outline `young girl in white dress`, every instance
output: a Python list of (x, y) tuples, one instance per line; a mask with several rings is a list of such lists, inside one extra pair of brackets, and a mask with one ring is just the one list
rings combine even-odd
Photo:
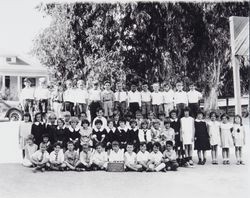
[(220, 131), (221, 143), (222, 151), (223, 163), (224, 165), (229, 164), (230, 164), (229, 155), (230, 157), (230, 147), (234, 146), (233, 145), (233, 142), (231, 130), (233, 127), (234, 126), (230, 123), (229, 122), (229, 116), (225, 114), (224, 113), (221, 117)]
[(218, 163), (217, 157), (218, 155), (218, 145), (220, 145), (220, 123), (216, 120), (217, 118), (217, 116), (215, 112), (211, 112), (209, 116), (210, 117), (210, 121), (207, 122), (208, 127), (208, 131), (210, 138), (211, 151), (212, 159), (212, 164), (217, 165)]
[(19, 129), (19, 146), (21, 150), (22, 148), (22, 156), (24, 159), (25, 155), (25, 147), (28, 136), (31, 134), (31, 128), (32, 126), (31, 117), (29, 113), (25, 113), (23, 116), (23, 121), (20, 122)]
[(184, 117), (181, 118), (180, 121), (181, 124), (180, 133), (181, 140), (183, 143), (185, 151), (186, 163), (187, 166), (193, 166), (192, 153), (192, 147), (194, 140), (194, 131), (195, 133), (194, 126), (194, 120), (189, 114), (190, 111), (188, 107), (187, 106), (184, 110)]
[(244, 162), (242, 160), (242, 148), (245, 144), (245, 133), (244, 126), (242, 124), (242, 119), (240, 115), (235, 115), (234, 120), (233, 130), (232, 134), (235, 148), (235, 152), (237, 163), (237, 165), (241, 165), (240, 164), (244, 165)]
[(37, 151), (38, 147), (35, 143), (34, 145), (34, 137), (31, 133), (30, 136), (29, 134), (26, 140), (26, 145), (24, 147), (25, 155), (24, 153), (24, 158), (22, 162), (22, 165), (26, 167), (32, 167), (31, 157), (33, 153), (34, 154)]

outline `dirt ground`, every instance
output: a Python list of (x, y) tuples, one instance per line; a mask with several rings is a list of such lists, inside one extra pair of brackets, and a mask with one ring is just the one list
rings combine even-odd
[[(213, 197), (217, 198), (247, 198), (250, 194), (249, 186), (250, 182), (249, 166), (250, 162), (249, 153), (249, 135), (247, 135), (247, 144), (244, 148), (244, 157), (246, 165), (242, 166), (235, 165), (234, 149), (231, 149), (231, 165), (227, 166), (220, 164), (216, 166), (211, 164), (211, 156), (208, 152), (208, 163), (204, 166), (197, 165), (193, 168), (180, 168), (178, 172), (156, 173), (117, 173), (95, 172), (58, 172), (32, 173), (31, 169), (22, 167), (19, 163), (21, 154), (17, 145), (17, 123), (11, 123), (0, 123), (0, 133), (2, 137), (0, 141), (0, 198), (25, 198), (34, 197), (38, 198), (43, 197), (49, 198), (62, 197), (85, 197), (89, 198), (96, 197), (107, 197), (111, 198), (115, 197), (122, 198), (155, 197), (159, 196), (180, 198), (178, 197), (193, 198), (200, 197), (209, 198)], [(193, 159), (197, 162), (196, 152)], [(219, 158), (221, 163), (221, 153), (219, 153)], [(247, 123), (247, 119), (243, 122)]]

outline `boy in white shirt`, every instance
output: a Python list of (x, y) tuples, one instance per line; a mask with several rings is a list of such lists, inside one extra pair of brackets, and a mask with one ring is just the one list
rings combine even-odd
[(140, 145), (140, 150), (137, 154), (137, 164), (141, 165), (142, 166), (142, 170), (146, 171), (148, 169), (148, 165), (147, 165), (149, 161), (149, 155), (150, 155), (148, 151), (146, 151), (146, 142), (141, 142)]
[(38, 109), (40, 113), (41, 112), (43, 116), (47, 113), (48, 109), (48, 104), (50, 96), (50, 92), (48, 88), (47, 89), (46, 80), (45, 78), (40, 78), (39, 81), (39, 86), (35, 89), (34, 96), (36, 101), (38, 105)]
[(111, 162), (124, 162), (124, 151), (125, 150), (121, 149), (120, 150), (119, 143), (120, 142), (114, 141), (112, 143), (112, 150), (110, 150), (110, 152), (108, 156), (108, 161)]
[(133, 117), (135, 117), (136, 111), (140, 110), (141, 104), (141, 94), (138, 90), (137, 92), (137, 86), (134, 84), (132, 84), (131, 87), (131, 91), (128, 92), (128, 97), (129, 109), (133, 115)]
[(177, 110), (178, 114), (178, 118), (180, 118), (183, 114), (183, 110), (188, 104), (187, 94), (184, 90), (183, 92), (183, 84), (182, 82), (178, 82), (177, 84), (176, 82), (176, 92), (174, 94), (174, 104)]
[(54, 152), (53, 150), (50, 154), (49, 160), (50, 168), (51, 170), (62, 171), (66, 168), (66, 164), (64, 162), (64, 154), (62, 148), (61, 150), (61, 146), (60, 143), (55, 143), (54, 148)]
[(113, 116), (113, 107), (115, 98), (114, 95), (113, 91), (110, 88), (110, 82), (105, 82), (104, 86), (105, 88), (105, 90), (101, 92), (101, 100), (104, 111), (104, 116), (108, 119)]
[(94, 170), (106, 170), (107, 168), (107, 163), (108, 159), (107, 154), (105, 151), (102, 143), (97, 143), (95, 152), (94, 153), (92, 157), (93, 169)]
[(142, 114), (144, 118), (146, 118), (148, 114), (151, 110), (151, 93), (148, 89), (148, 86), (145, 82), (142, 86), (141, 99), (141, 104)]
[(31, 159), (31, 163), (32, 161), (33, 166), (35, 166), (35, 170), (34, 168), (33, 171), (34, 173), (38, 171), (39, 169), (42, 173), (43, 172), (46, 170), (44, 169), (48, 167), (49, 158), (49, 154), (46, 150), (46, 144), (44, 143), (40, 143), (39, 148), (39, 150), (32, 154)]
[(27, 77), (26, 79), (25, 77), (24, 82), (25, 87), (21, 90), (20, 97), (20, 102), (23, 109), (25, 113), (30, 113), (31, 116), (33, 112), (34, 98), (34, 89), (35, 88), (31, 87), (31, 82)]
[(168, 117), (169, 117), (169, 112), (173, 110), (174, 108), (174, 91), (172, 89), (170, 84), (166, 84), (164, 88), (163, 97), (164, 102), (164, 106), (165, 116)]
[(187, 93), (188, 102), (188, 106), (190, 109), (190, 115), (194, 118), (196, 118), (198, 110), (199, 110), (199, 100), (203, 99), (202, 98), (202, 94), (196, 90), (195, 91), (195, 87), (194, 83), (191, 83), (189, 86), (190, 91), (188, 92)]
[(176, 160), (177, 156), (176, 157), (176, 153), (173, 149), (173, 142), (171, 141), (167, 141), (166, 144), (166, 149), (163, 154), (163, 160), (166, 166), (166, 170), (171, 171), (169, 170), (177, 171), (178, 166), (179, 166)]
[(121, 82), (116, 84), (117, 88), (116, 92), (114, 93), (115, 97), (115, 104), (114, 102), (115, 109), (116, 109), (120, 112), (121, 116), (124, 116), (127, 108), (127, 104), (128, 100), (127, 92), (123, 90), (123, 86)]
[(78, 116), (83, 112), (87, 113), (86, 112), (88, 103), (88, 93), (86, 89), (85, 90), (84, 81), (82, 80), (78, 80), (77, 83), (77, 89), (75, 89), (75, 98), (74, 96), (75, 102), (75, 110), (76, 116), (80, 117)]
[(93, 153), (88, 144), (86, 143), (85, 142), (82, 146), (82, 151), (80, 153), (80, 159), (76, 165), (76, 170), (79, 171), (86, 171), (84, 170), (88, 171), (92, 170), (92, 157)]
[(63, 102), (64, 110), (65, 111), (69, 111), (72, 117), (74, 114), (74, 110), (75, 94), (75, 90), (73, 89), (73, 85), (71, 80), (67, 80), (65, 83), (66, 85), (66, 89), (63, 95), (63, 99), (64, 103)]
[(124, 156), (125, 160), (125, 167), (126, 171), (141, 171), (142, 169), (142, 165), (138, 164), (137, 163), (136, 154), (134, 151), (133, 153), (134, 147), (133, 143), (128, 143), (127, 146), (126, 151)]
[(159, 91), (159, 87), (160, 88), (158, 83), (155, 83), (151, 86), (153, 86), (153, 92), (151, 93), (152, 105), (152, 109), (156, 117), (158, 117), (160, 112), (163, 112), (164, 108), (163, 110), (163, 93)]
[(163, 162), (163, 156), (161, 152), (160, 153), (160, 148), (161, 146), (159, 142), (155, 142), (153, 145), (153, 151), (150, 153), (149, 158), (148, 167), (148, 171), (152, 171), (157, 172), (161, 171), (165, 168), (165, 164)]

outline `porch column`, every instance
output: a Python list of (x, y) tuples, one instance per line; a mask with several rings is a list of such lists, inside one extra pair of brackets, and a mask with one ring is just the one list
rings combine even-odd
[(17, 96), (19, 100), (21, 89), (21, 77), (19, 76), (17, 76), (17, 94), (18, 92)]
[(1, 91), (4, 96), (5, 93), (5, 75), (2, 75), (2, 90)]

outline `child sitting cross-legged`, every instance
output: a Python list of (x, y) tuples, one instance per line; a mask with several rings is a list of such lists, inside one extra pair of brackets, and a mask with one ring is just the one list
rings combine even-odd
[(34, 173), (38, 171), (39, 169), (42, 172), (44, 172), (47, 167), (49, 160), (49, 154), (46, 150), (46, 144), (44, 143), (40, 143), (39, 148), (39, 150), (32, 154), (31, 159), (31, 163), (32, 161), (33, 166), (35, 166), (35, 168), (33, 170)]
[(92, 163), (93, 170), (106, 170), (107, 168), (107, 163), (108, 159), (107, 154), (105, 151), (103, 144), (100, 142), (96, 144), (96, 149), (92, 157), (92, 161), (93, 165)]
[(150, 155), (148, 151), (146, 151), (146, 147), (147, 149), (146, 144), (147, 146), (146, 142), (141, 142), (140, 145), (140, 150), (137, 154), (137, 164), (141, 165), (142, 166), (142, 170), (145, 171), (148, 169), (148, 165), (147, 165), (149, 161), (149, 155)]
[(164, 170), (165, 166), (165, 164), (163, 162), (163, 156), (161, 152), (160, 151), (161, 144), (159, 142), (155, 142), (153, 145), (153, 151), (150, 153), (149, 158), (148, 167), (147, 171), (159, 172), (160, 171)]
[(76, 166), (76, 170), (79, 171), (86, 171), (84, 170), (88, 171), (92, 170), (92, 150), (88, 144), (84, 143), (82, 146), (82, 151), (80, 153), (80, 159), (77, 164)]
[(128, 143), (126, 148), (127, 150), (124, 155), (125, 161), (125, 167), (126, 171), (141, 171), (142, 169), (142, 165), (138, 164), (137, 165), (136, 154), (134, 151), (133, 153), (134, 147), (133, 143)]
[(113, 141), (112, 144), (112, 148), (109, 153), (108, 157), (108, 161), (111, 162), (124, 162), (124, 149), (120, 149), (120, 147), (119, 142), (115, 141)]
[(65, 163), (68, 170), (76, 170), (76, 166), (79, 160), (79, 156), (77, 151), (75, 150), (74, 149), (74, 143), (71, 141), (70, 140), (67, 144), (67, 149), (69, 149), (65, 152), (64, 157), (64, 163)]
[(50, 170), (63, 171), (65, 170), (66, 166), (66, 164), (64, 162), (64, 154), (62, 149), (61, 148), (61, 144), (59, 143), (55, 143), (54, 146), (54, 152), (53, 150), (50, 154), (49, 165), (50, 163)]
[(167, 141), (166, 144), (166, 149), (163, 154), (163, 160), (166, 166), (166, 170), (168, 171), (171, 170), (176, 171), (178, 167), (178, 164), (176, 160), (177, 156), (176, 158), (176, 153), (173, 149), (173, 142), (171, 141)]

